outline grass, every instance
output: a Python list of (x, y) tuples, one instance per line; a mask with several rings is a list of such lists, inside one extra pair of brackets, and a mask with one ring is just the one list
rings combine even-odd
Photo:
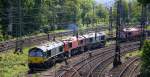
[(65, 30), (61, 29), (63, 30), (58, 30), (52, 31), (49, 33), (55, 32), (53, 33), (65, 32), (70, 30)]
[(137, 56), (141, 56), (141, 54), (142, 52), (138, 50), (136, 51), (127, 53), (125, 56), (125, 58), (133, 57)]
[(147, 28), (147, 30), (150, 30), (150, 24)]
[(28, 58), (28, 52), (27, 52), (29, 48), (24, 48), (24, 54), (16, 55), (18, 54), (13, 54), (13, 52), (11, 51), (5, 52), (0, 54), (0, 77), (15, 77), (21, 73), (27, 72), (28, 68), (27, 64)]

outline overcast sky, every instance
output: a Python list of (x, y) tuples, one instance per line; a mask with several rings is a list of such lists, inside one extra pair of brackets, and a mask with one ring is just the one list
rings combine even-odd
[(107, 6), (109, 6), (113, 4), (114, 2), (114, 0), (94, 0), (98, 3), (101, 3)]
[(96, 2), (103, 3), (107, 3), (111, 1), (115, 1), (113, 0), (95, 0)]

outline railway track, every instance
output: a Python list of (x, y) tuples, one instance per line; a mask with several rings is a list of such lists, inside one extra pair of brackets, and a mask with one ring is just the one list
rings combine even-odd
[(135, 77), (139, 75), (140, 75), (141, 64), (139, 64), (135, 66), (131, 71), (129, 75), (129, 77)]
[[(126, 63), (126, 65), (121, 72), (118, 77), (136, 77), (136, 75), (137, 74), (133, 73), (137, 71), (137, 68), (141, 67), (140, 66), (140, 62), (139, 64), (140, 60), (140, 59), (141, 58), (137, 57), (135, 58), (128, 63)], [(138, 70), (138, 71), (139, 71), (140, 70)]]
[[(107, 50), (103, 53), (101, 53), (101, 54), (89, 59), (84, 62), (79, 62), (78, 64), (71, 66), (71, 68), (67, 70), (70, 70), (66, 72), (66, 71), (62, 73), (58, 76), (56, 77), (91, 77), (91, 75), (93, 71), (90, 70), (96, 65), (97, 66), (101, 65), (105, 65), (101, 63), (103, 63), (108, 61), (109, 63), (111, 58), (113, 60), (114, 53), (113, 55), (114, 48), (113, 50), (111, 47), (109, 51), (109, 49)], [(137, 46), (133, 47), (135, 44), (134, 42), (133, 45), (127, 44), (122, 48), (126, 48), (122, 51), (124, 52), (125, 51), (134, 50), (132, 49), (137, 49), (138, 47)], [(97, 65), (95, 64), (99, 64)], [(90, 66), (91, 68), (89, 68)], [(95, 77), (94, 75), (93, 77)], [(131, 48), (128, 48), (129, 47)], [(90, 74), (89, 72), (90, 71)]]
[[(67, 60), (69, 62), (69, 65), (75, 66), (74, 65), (80, 64), (81, 62), (84, 62), (86, 60), (90, 58), (88, 54), (91, 53), (93, 55), (92, 57), (94, 57), (95, 56), (105, 52), (107, 49), (112, 48), (114, 47), (114, 45), (112, 45), (108, 47), (100, 48), (100, 49), (93, 50), (88, 52), (85, 52), (86, 53), (80, 54), (81, 55), (73, 56), (73, 57), (71, 57)], [(32, 73), (27, 75), (32, 75)], [(96, 51), (99, 51), (99, 52), (96, 52)], [(38, 72), (41, 72), (41, 71), (38, 71)], [(57, 70), (60, 71), (60, 70)], [(61, 70), (62, 70), (62, 69)], [(58, 72), (59, 73), (59, 72)]]
[[(20, 44), (21, 45), (26, 46), (24, 47), (34, 45), (38, 45), (42, 43), (43, 43), (43, 42), (48, 40), (48, 37), (45, 33), (45, 35), (37, 36), (33, 36), (26, 38), (20, 39), (22, 40), (18, 40)], [(0, 42), (0, 52), (3, 52), (8, 50), (13, 49), (16, 47), (16, 40), (8, 40), (10, 41)], [(72, 35), (75, 33), (72, 31), (66, 31), (68, 32), (63, 32), (59, 33), (49, 34), (49, 40), (52, 40), (54, 36), (55, 37), (60, 37), (65, 36)], [(86, 29), (80, 32), (85, 33), (88, 31), (93, 31), (97, 29), (97, 31), (101, 31), (105, 29), (107, 29), (107, 27), (96, 27), (98, 28), (90, 29)]]
[[(72, 67), (81, 63), (86, 63), (88, 59), (89, 59), (98, 55), (102, 55), (101, 54), (106, 52), (112, 49), (114, 49), (115, 45), (113, 44), (111, 45), (110, 46), (95, 50), (90, 51), (90, 52), (92, 55), (92, 57), (89, 57), (89, 52), (86, 52), (82, 54), (72, 57), (67, 60), (70, 66), (72, 66)], [(60, 68), (55, 70), (56, 72), (57, 70), (57, 76), (59, 77), (59, 76), (64, 74), (66, 71), (67, 70), (71, 69), (67, 67), (66, 69), (66, 64), (65, 66), (64, 62), (63, 62), (59, 64), (58, 63), (56, 67)], [(45, 72), (47, 77), (47, 75), (51, 76), (55, 76), (54, 73), (53, 69), (56, 69), (54, 68), (55, 66), (52, 68), (48, 69), (50, 70), (44, 71), (38, 71), (37, 74), (40, 74), (40, 77), (45, 77)], [(138, 42), (132, 42), (130, 43), (124, 43), (120, 45), (124, 47), (125, 47), (125, 48), (130, 46), (131, 45), (137, 45), (140, 43)], [(22, 74), (26, 76), (31, 76), (35, 74), (33, 73), (34, 74), (31, 73), (29, 74)]]
[[(89, 73), (88, 76), (85, 77), (105, 77), (105, 71), (106, 67), (110, 65), (113, 61), (114, 54), (110, 56), (105, 59), (101, 62), (99, 63), (95, 66), (94, 67), (92, 70), (91, 69)], [(129, 49), (129, 47), (125, 49), (122, 51), (121, 50), (122, 55), (126, 53), (128, 52), (126, 51), (132, 51), (137, 49), (137, 46), (131, 46)]]
[[(100, 59), (105, 56), (106, 57), (108, 57), (104, 55), (108, 54), (112, 54), (111, 51), (115, 49), (113, 48), (114, 49), (109, 49), (98, 55), (94, 57), (89, 59), (84, 62), (79, 63), (73, 66), (72, 66), (70, 70), (74, 70), (73, 69), (76, 71), (68, 71), (66, 74), (65, 72), (63, 76), (58, 76), (61, 77), (77, 77), (81, 76), (82, 77), (86, 75), (86, 71), (91, 69), (92, 67), (95, 63), (95, 62), (99, 62), (99, 58)], [(83, 68), (84, 68), (84, 69), (83, 70)]]
[(110, 75), (108, 76), (115, 77), (137, 77), (137, 76), (139, 73), (141, 64), (140, 63), (140, 58), (138, 57), (134, 57), (130, 58), (121, 65), (116, 68), (114, 68), (110, 70)]
[[(63, 69), (58, 70), (57, 75), (60, 75), (58, 77), (60, 76), (61, 77), (61, 75), (63, 75), (65, 72), (63, 71), (70, 70), (70, 69), (73, 69), (75, 71), (76, 71), (75, 68), (73, 66), (76, 66), (82, 64), (82, 66), (84, 66), (84, 64), (87, 64), (87, 62), (86, 62), (87, 60), (92, 60), (95, 56), (97, 56), (97, 55), (101, 55), (102, 53), (105, 53), (107, 51), (112, 49), (114, 49), (114, 45), (112, 45), (108, 47), (102, 48), (101, 49), (93, 50), (93, 51), (90, 51), (91, 54), (93, 55), (91, 57), (89, 57), (89, 52), (86, 52), (82, 54), (77, 56), (75, 56), (75, 59), (72, 59), (74, 62), (67, 61), (69, 62), (69, 64), (66, 69), (66, 68), (65, 69), (63, 68)], [(78, 69), (82, 67), (77, 67)], [(44, 77), (43, 75), (41, 77)], [(110, 48), (112, 48), (110, 49)], [(97, 52), (97, 51), (99, 51)], [(70, 68), (70, 67), (72, 67)], [(69, 66), (69, 67), (68, 66)]]

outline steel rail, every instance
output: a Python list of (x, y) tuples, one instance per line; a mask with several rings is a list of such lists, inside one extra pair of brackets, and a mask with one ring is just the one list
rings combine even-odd
[(139, 64), (135, 66), (131, 71), (129, 75), (129, 77), (135, 77), (133, 75), (136, 73), (134, 72), (138, 70), (137, 69), (141, 67), (141, 64)]
[[(66, 74), (64, 73), (66, 72), (62, 73), (57, 77), (62, 77), (64, 75), (62, 74)], [(133, 45), (135, 44), (137, 43), (133, 43)], [(127, 46), (125, 47), (129, 47), (131, 46)], [(128, 43), (128, 45), (129, 45), (129, 44)]]
[[(103, 63), (106, 62), (111, 59), (113, 60), (114, 55), (111, 56), (105, 60), (102, 61), (104, 62), (99, 63), (91, 70), (90, 71), (88, 75), (87, 76), (87, 77), (91, 77), (92, 74), (95, 70), (96, 69)], [(134, 47), (134, 46), (130, 48), (128, 48), (126, 49), (121, 52), (121, 54), (126, 53), (124, 52), (128, 53), (125, 51), (129, 51), (137, 49), (137, 46)], [(101, 72), (106, 68), (104, 67), (101, 68), (103, 69), (99, 69)], [(101, 73), (99, 72), (100, 73), (96, 76), (100, 77)], [(108, 64), (109, 64), (109, 63), (108, 62)]]
[(121, 72), (118, 77), (122, 77), (123, 75), (132, 64), (135, 64), (133, 63), (137, 61), (141, 58), (138, 57), (136, 58), (129, 63)]

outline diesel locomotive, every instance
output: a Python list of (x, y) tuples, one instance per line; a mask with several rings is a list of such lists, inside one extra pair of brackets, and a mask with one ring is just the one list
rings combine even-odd
[(96, 33), (92, 32), (94, 33), (90, 33), (83, 35), (79, 35), (78, 37), (74, 36), (71, 36), (61, 40), (49, 41), (45, 43), (38, 46), (36, 46), (30, 49), (28, 55), (29, 53), (28, 58), (28, 63), (29, 69), (33, 70), (33, 69), (41, 67), (47, 67), (51, 66), (55, 64), (55, 62), (60, 61), (61, 61), (65, 58), (63, 57), (69, 57), (85, 52), (85, 51), (97, 48), (104, 47), (105, 45), (106, 34), (104, 32), (100, 32)]
[[(78, 37), (74, 36), (69, 36), (66, 38), (61, 40), (49, 41), (38, 46), (36, 46), (30, 49), (29, 52), (28, 58), (28, 63), (29, 69), (33, 70), (34, 68), (41, 67), (49, 67), (53, 65), (57, 62), (63, 61), (64, 59), (75, 55), (80, 54), (89, 50), (90, 50), (98, 48), (104, 47), (106, 42), (106, 34), (103, 32), (98, 32), (96, 33), (93, 32), (82, 35), (78, 35)], [(139, 38), (141, 34), (141, 29), (139, 28), (124, 28), (121, 33), (121, 40), (124, 41), (133, 41), (139, 39)]]

